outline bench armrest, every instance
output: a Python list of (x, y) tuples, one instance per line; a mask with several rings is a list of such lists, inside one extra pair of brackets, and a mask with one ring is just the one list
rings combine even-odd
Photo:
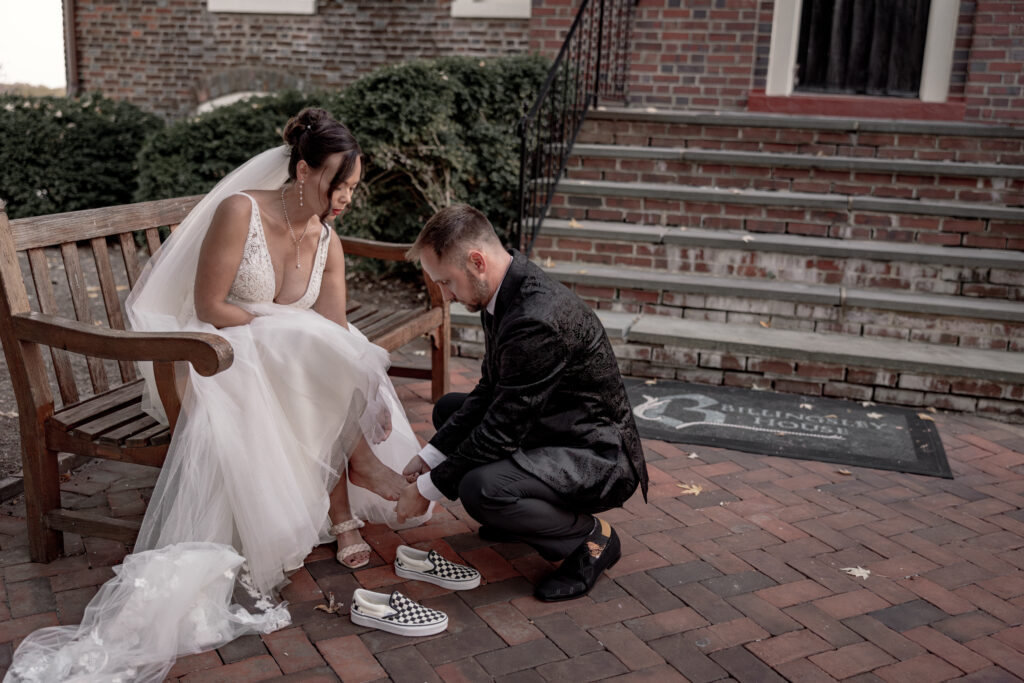
[[(412, 244), (381, 242), (360, 238), (341, 236), (341, 241), (346, 254), (395, 261), (406, 261), (406, 254)], [(424, 270), (423, 275), (432, 307), (439, 307), (446, 308), (447, 304), (439, 287), (429, 277)]]
[(215, 334), (194, 332), (160, 333), (126, 331), (89, 325), (59, 317), (32, 312), (12, 316), (14, 333), (19, 339), (90, 356), (123, 361), (146, 361), (161, 362), (188, 361), (201, 376), (210, 376), (229, 368), (233, 361), (233, 349), (227, 340)]
[(382, 242), (361, 238), (346, 236), (340, 236), (345, 254), (395, 261), (406, 261), (406, 253), (412, 245), (402, 243)]

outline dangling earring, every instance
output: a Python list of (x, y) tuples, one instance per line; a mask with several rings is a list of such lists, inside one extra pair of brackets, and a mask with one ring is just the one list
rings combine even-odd
[(304, 185), (304, 181), (302, 181), (302, 182), (299, 186), (299, 203), (301, 209), (304, 205), (303, 192)]

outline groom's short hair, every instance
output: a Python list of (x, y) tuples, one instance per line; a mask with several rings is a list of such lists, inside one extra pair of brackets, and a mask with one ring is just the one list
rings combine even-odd
[(468, 252), (470, 248), (488, 246), (502, 248), (501, 243), (491, 223), (482, 212), (466, 204), (455, 204), (442, 209), (429, 219), (406, 255), (410, 260), (418, 260), (423, 250), (429, 248), (440, 259), (458, 257)]

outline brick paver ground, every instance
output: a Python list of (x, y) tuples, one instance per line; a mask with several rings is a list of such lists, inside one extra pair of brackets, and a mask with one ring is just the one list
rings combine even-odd
[[(623, 557), (586, 598), (548, 605), (532, 598), (532, 585), (553, 567), (524, 545), (484, 543), (460, 504), (449, 504), (425, 527), (398, 532), (374, 525), (364, 531), (375, 552), (371, 566), (352, 572), (334, 561), (331, 546), (316, 549), (282, 595), (291, 603), (293, 626), (267, 636), (242, 638), (219, 650), (180, 659), (169, 676), (180, 681), (413, 681), (589, 681), (603, 679), (646, 681), (1003, 681), (1024, 679), (1024, 429), (970, 416), (935, 415), (955, 478), (950, 480), (855, 468), (845, 475), (835, 465), (755, 455), (714, 448), (644, 441), (652, 480), (649, 504), (636, 497), (606, 516), (622, 536)], [(25, 634), (43, 626), (78, 623), (85, 605), (127, 551), (117, 542), (67, 536), (68, 556), (45, 566), (28, 562), (22, 504), (16, 499), (0, 507), (0, 669), (6, 669), (13, 649)], [(398, 589), (451, 617), (448, 631), (427, 639), (411, 639), (353, 626), (345, 610), (338, 616), (315, 610), (329, 591), (346, 603), (355, 587)], [(65, 502), (80, 508), (106, 508), (127, 518), (138, 517), (156, 475), (151, 469), (97, 461), (76, 472), (64, 485)], [(397, 578), (390, 569), (396, 545), (405, 542), (478, 567), (486, 580), (480, 589), (459, 593)], [(425, 439), (432, 433), (427, 383), (406, 381), (398, 389), (416, 431)], [(469, 390), (477, 374), (475, 362), (455, 360), (453, 389)], [(702, 485), (699, 496), (681, 495), (680, 483)], [(860, 566), (872, 572), (865, 580), (841, 571)]]

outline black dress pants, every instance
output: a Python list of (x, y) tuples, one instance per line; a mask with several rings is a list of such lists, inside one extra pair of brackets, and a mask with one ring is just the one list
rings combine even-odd
[[(594, 516), (571, 510), (563, 496), (508, 458), (475, 468), (465, 475), (459, 485), (459, 497), (467, 512), (482, 525), (495, 529), (510, 537), (534, 547), (546, 560), (553, 561), (563, 559), (584, 542), (594, 526)], [(435, 404), (432, 417), (435, 428), (439, 428), (464, 403), (467, 393), (448, 393)]]

